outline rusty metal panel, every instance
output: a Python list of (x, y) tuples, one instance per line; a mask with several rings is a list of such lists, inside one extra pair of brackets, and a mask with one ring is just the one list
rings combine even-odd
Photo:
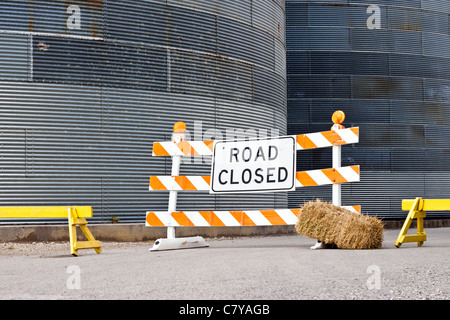
[(33, 36), (33, 79), (36, 81), (87, 84), (97, 83), (102, 81), (102, 71), (104, 62), (103, 57), (103, 43), (86, 40), (51, 37)]
[(394, 29), (414, 31), (422, 31), (424, 28), (423, 17), (428, 16), (424, 12), (416, 10), (406, 10), (403, 8), (393, 8), (388, 9), (389, 14), (387, 18), (388, 24), (389, 29)]
[(137, 45), (120, 44), (100, 41), (34, 36), (33, 41), (33, 79), (36, 81), (81, 84), (107, 84), (112, 86), (145, 88), (155, 90), (167, 90), (167, 64), (166, 60), (167, 50), (162, 48), (149, 47)]

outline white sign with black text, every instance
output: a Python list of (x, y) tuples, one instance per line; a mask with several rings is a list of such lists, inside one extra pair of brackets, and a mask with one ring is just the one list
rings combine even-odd
[(273, 138), (239, 141), (217, 141), (214, 145), (212, 166), (211, 173), (211, 184), (210, 193), (235, 193), (258, 192), (267, 192), (290, 191), (295, 190), (296, 160), (296, 144), (295, 137), (291, 136)]

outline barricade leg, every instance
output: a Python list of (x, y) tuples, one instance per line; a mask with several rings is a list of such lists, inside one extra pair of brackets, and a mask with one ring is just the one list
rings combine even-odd
[[(335, 168), (340, 168), (341, 166), (341, 147), (340, 145), (336, 145), (332, 147), (332, 167)], [(341, 184), (333, 184), (332, 187), (332, 201), (333, 205), (341, 207)], [(315, 245), (309, 248), (313, 250), (319, 249), (323, 249), (331, 246), (317, 240)], [(340, 121), (338, 125), (336, 122), (337, 126), (332, 126), (331, 130), (338, 130), (340, 129), (339, 125), (340, 125)], [(335, 121), (333, 118), (333, 122)]]
[[(402, 243), (413, 242), (417, 242), (418, 246), (422, 246), (426, 238), (426, 234), (423, 229), (423, 220), (426, 216), (426, 212), (423, 209), (423, 199), (419, 197), (414, 200), (407, 217), (403, 225), (395, 244), (395, 246), (399, 248)], [(413, 219), (417, 219), (417, 235), (407, 235), (408, 230), (410, 227)]]
[[(176, 208), (178, 191), (170, 191), (169, 196), (168, 212), (169, 220), (169, 225), (167, 229), (167, 239), (175, 239), (175, 227), (172, 226), (172, 213), (176, 211)], [(173, 156), (172, 159), (172, 166), (171, 175), (174, 176), (178, 176), (179, 174), (181, 162), (181, 156)]]
[[(73, 256), (78, 256), (78, 249), (94, 249), (98, 255), (100, 254), (102, 249), (100, 248), (102, 247), (100, 242), (96, 240), (90, 231), (87, 226), (87, 222), (85, 218), (80, 218), (77, 213), (76, 209), (71, 208), (73, 207), (68, 207), (69, 236), (70, 238), (70, 251)], [(78, 241), (77, 236), (76, 227), (79, 226), (81, 230), (86, 237), (88, 241)]]

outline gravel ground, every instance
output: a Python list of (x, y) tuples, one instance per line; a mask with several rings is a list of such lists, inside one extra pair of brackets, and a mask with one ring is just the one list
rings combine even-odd
[(208, 239), (209, 248), (149, 252), (152, 242), (144, 243), (103, 242), (103, 252), (98, 255), (92, 250), (80, 250), (78, 258), (70, 256), (68, 242), (30, 243), (0, 243), (0, 258), (2, 270), (0, 274), (0, 298), (6, 300), (19, 299), (148, 299), (249, 300), (317, 300), (330, 299), (337, 300), (450, 300), (450, 228), (425, 229), (428, 239), (421, 248), (414, 243), (404, 244), (400, 249), (393, 246), (399, 230), (386, 230), (383, 248), (374, 250), (345, 250), (335, 249), (309, 250), (315, 240), (296, 235), (260, 237)]
[[(0, 243), (0, 257), (7, 256), (12, 257), (12, 256), (36, 258), (45, 257), (70, 256), (70, 249), (69, 242), (55, 242), (6, 242)], [(153, 243), (137, 242), (102, 242), (102, 250), (121, 249), (143, 246), (151, 247)], [(79, 250), (79, 256), (85, 255), (84, 254), (89, 251), (84, 250)]]

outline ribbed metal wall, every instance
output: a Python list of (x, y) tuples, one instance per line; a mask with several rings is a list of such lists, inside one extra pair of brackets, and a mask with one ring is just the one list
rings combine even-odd
[[(286, 0), (287, 25), (288, 133), (294, 134), (327, 130), (331, 127), (331, 115), (334, 110), (342, 109), (347, 116), (344, 126), (360, 126), (360, 143), (352, 146), (343, 146), (342, 165), (361, 164), (361, 182), (343, 185), (343, 205), (361, 204), (364, 213), (385, 218), (405, 218), (405, 212), (401, 211), (401, 199), (419, 197), (428, 198), (450, 198), (450, 31), (449, 26), (450, 0), (396, 0), (388, 1), (374, 0), (368, 1), (344, 0), (340, 1)], [(331, 167), (331, 148), (301, 152), (298, 157), (298, 167), (305, 170)], [(303, 188), (291, 194), (289, 200), (290, 208), (310, 199), (321, 198), (331, 201), (331, 187)], [(428, 212), (428, 217), (450, 217), (447, 212)]]
[[(171, 159), (151, 157), (152, 142), (170, 140), (173, 122), (185, 120), (191, 133), (198, 141), (213, 132), (225, 133), (227, 129), (238, 129), (247, 134), (249, 129), (278, 129), (281, 135), (286, 133), (286, 65), (284, 1), (262, 0), (235, 0), (93, 1), (0, 1), (0, 206), (60, 205), (89, 205), (94, 207), (94, 222), (109, 222), (114, 215), (122, 222), (144, 222), (146, 210), (167, 210), (167, 192), (148, 192), (149, 175), (170, 174)], [(182, 193), (179, 197), (179, 209), (221, 209), (270, 208), (287, 206), (287, 196), (279, 194), (219, 196), (197, 193)], [(182, 173), (209, 174), (208, 163), (182, 166)], [(34, 220), (4, 220), (0, 223), (38, 222)]]

